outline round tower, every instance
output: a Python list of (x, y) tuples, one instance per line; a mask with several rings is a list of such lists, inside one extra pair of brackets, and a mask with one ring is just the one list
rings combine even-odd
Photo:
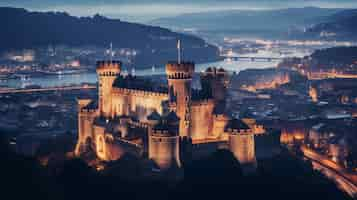
[(229, 137), (228, 143), (229, 145), (229, 149), (234, 155), (238, 161), (239, 161), (243, 168), (243, 170), (249, 171), (256, 168), (255, 144), (255, 143), (253, 131), (243, 122), (240, 120), (234, 119), (229, 122), (227, 126), (226, 132), (228, 133)]
[(115, 80), (120, 73), (121, 71), (121, 62), (119, 61), (98, 61), (97, 64), (97, 70), (96, 68), (98, 79), (99, 88), (98, 99), (98, 104), (99, 110), (101, 115), (105, 117), (111, 117), (112, 100), (111, 96), (112, 86)]
[(174, 112), (173, 112), (164, 117), (153, 127), (149, 133), (149, 159), (153, 160), (156, 164), (161, 170), (166, 170), (172, 168), (177, 168), (181, 167), (179, 155), (179, 144), (180, 140), (179, 133), (178, 129), (180, 120)]
[(180, 131), (179, 136), (182, 137), (189, 136), (190, 130), (190, 114), (191, 92), (191, 84), (194, 71), (194, 63), (190, 62), (171, 62), (166, 65), (166, 71), (168, 82), (169, 87), (170, 101), (176, 104), (175, 110), (177, 115), (180, 119), (179, 129)]

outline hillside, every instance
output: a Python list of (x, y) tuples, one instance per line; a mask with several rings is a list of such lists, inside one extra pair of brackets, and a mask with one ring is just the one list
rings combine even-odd
[(347, 40), (352, 39), (357, 39), (357, 9), (352, 9), (354, 10), (348, 10), (342, 11), (334, 15), (330, 16), (328, 21), (324, 23), (320, 23), (314, 26), (308, 30), (307, 34), (312, 36), (319, 37), (327, 37), (333, 39)]
[(45, 47), (49, 45), (65, 45), (79, 47), (86, 45), (92, 45), (100, 47), (107, 47), (110, 42), (114, 43), (116, 48), (128, 48), (137, 50), (136, 63), (159, 64), (176, 58), (176, 43), (177, 39), (181, 39), (185, 52), (185, 59), (200, 62), (214, 60), (218, 58), (218, 51), (216, 47), (208, 44), (203, 40), (197, 37), (176, 33), (163, 28), (125, 22), (115, 19), (110, 19), (97, 15), (90, 17), (75, 17), (71, 16), (66, 13), (54, 12), (40, 13), (42, 12), (30, 12), (24, 9), (10, 8), (2, 7), (0, 10), (0, 25), (2, 29), (0, 32), (0, 53), (8, 50), (41, 47)]
[(229, 31), (257, 33), (258, 34), (265, 31), (268, 35), (269, 32), (277, 33), (288, 32), (289, 29), (294, 28), (302, 28), (309, 25), (324, 21), (329, 16), (337, 13), (341, 9), (329, 9), (310, 7), (304, 8), (292, 8), (276, 10), (240, 10), (218, 11), (186, 14), (174, 17), (160, 19), (152, 21), (152, 24), (172, 28), (184, 29), (185, 28), (193, 28), (202, 31)]
[(315, 51), (311, 56), (312, 59), (317, 60), (319, 64), (330, 65), (333, 63), (340, 64), (349, 65), (356, 62), (357, 60), (357, 47), (333, 47), (335, 48), (331, 48), (319, 50)]

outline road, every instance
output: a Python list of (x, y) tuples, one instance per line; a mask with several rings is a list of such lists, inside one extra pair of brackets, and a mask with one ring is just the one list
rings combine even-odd
[(303, 146), (301, 149), (303, 152), (306, 158), (312, 161), (313, 167), (318, 170), (325, 174), (328, 177), (334, 180), (337, 184), (339, 188), (343, 190), (351, 196), (355, 198), (357, 194), (357, 190), (356, 175), (352, 174), (348, 172), (342, 167), (330, 160), (325, 156), (321, 155), (314, 151)]
[(275, 61), (279, 61), (283, 60), (283, 58), (275, 57), (254, 57), (238, 56), (234, 56), (224, 55), (220, 55), (226, 59), (237, 61), (242, 60), (257, 61), (270, 62)]
[(6, 94), (23, 93), (28, 93), (39, 92), (56, 91), (76, 90), (87, 89), (96, 89), (96, 86), (85, 85), (83, 86), (77, 86), (59, 87), (50, 87), (46, 88), (28, 89), (12, 89), (0, 90), (0, 94)]

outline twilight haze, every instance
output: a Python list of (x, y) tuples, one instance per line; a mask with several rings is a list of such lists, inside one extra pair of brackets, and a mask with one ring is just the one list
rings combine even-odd
[(26, 1), (22, 0), (5, 0), (0, 2), (0, 6), (6, 6), (26, 8), (35, 11), (64, 11), (76, 16), (86, 16), (93, 15), (98, 13), (104, 16), (126, 20), (142, 22), (146, 22), (156, 18), (173, 16), (185, 13), (190, 13), (225, 10), (260, 10), (311, 6), (325, 8), (357, 8), (357, 1), (353, 0), (254, 0), (250, 1), (238, 0), (200, 0), (196, 1), (184, 0), (124, 0), (120, 1), (112, 0), (104, 0), (100, 1), (90, 0), (80, 0), (76, 1), (66, 0), (55, 0), (51, 1), (41, 0), (30, 0)]
[(302, 200), (314, 199), (349, 200), (357, 198), (357, 0), (0, 0), (0, 175), (2, 183), (2, 197), (11, 195), (11, 200), (35, 199), (40, 200), (109, 200), (113, 199), (168, 200), (197, 199)]

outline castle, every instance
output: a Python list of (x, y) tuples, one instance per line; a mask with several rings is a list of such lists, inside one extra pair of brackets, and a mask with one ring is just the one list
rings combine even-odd
[(256, 145), (272, 137), (262, 126), (257, 125), (255, 121), (250, 119), (239, 120), (230, 118), (225, 111), (225, 100), (228, 83), (228, 74), (224, 69), (210, 68), (200, 74), (201, 89), (193, 89), (192, 84), (195, 68), (194, 63), (188, 62), (170, 62), (166, 65), (167, 85), (153, 83), (142, 78), (121, 74), (122, 63), (118, 61), (98, 61), (97, 65), (98, 85), (98, 100), (90, 99), (78, 99), (78, 140), (75, 151), (76, 156), (80, 156), (89, 149), (95, 152), (96, 157), (104, 161), (118, 160), (123, 154), (128, 152), (145, 157), (153, 161), (160, 170), (182, 166), (183, 152), (189, 153), (195, 159), (221, 148), (229, 149), (242, 164), (256, 166), (256, 157), (257, 151), (266, 154), (266, 150), (259, 150)]

